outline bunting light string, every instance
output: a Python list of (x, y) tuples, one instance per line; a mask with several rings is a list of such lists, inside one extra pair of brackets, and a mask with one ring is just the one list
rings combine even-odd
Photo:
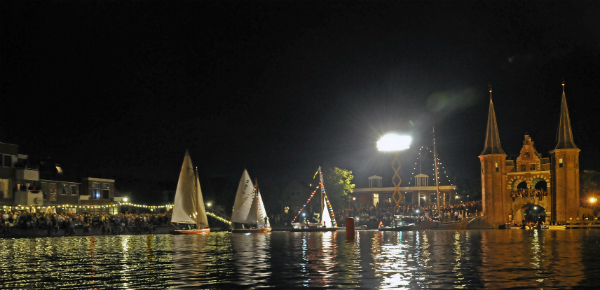
[(319, 182), (320, 185), (322, 189), (323, 194), (327, 204), (327, 207), (330, 213), (332, 221), (334, 227), (337, 227), (337, 222), (335, 218), (335, 213), (334, 215), (333, 209), (330, 203), (325, 190), (324, 185), (322, 182)]
[(298, 217), (302, 212), (306, 206), (311, 200), (315, 194), (319, 186), (316, 186), (314, 191), (312, 192), (310, 197), (309, 197), (307, 201), (299, 211), (294, 218), (291, 223), (293, 226), (293, 224)]
[[(438, 173), (439, 173), (438, 180), (442, 181), (441, 174), (442, 176), (442, 171), (446, 178), (450, 185), (453, 185), (451, 180), (448, 175), (445, 167), (444, 164), (438, 156), (437, 160), (438, 164), (441, 168)], [(420, 147), (418, 155), (416, 159), (422, 161), (419, 156), (421, 156), (421, 151), (425, 150), (424, 154), (429, 153), (433, 154), (432, 150), (425, 146)], [(419, 163), (415, 161), (415, 165), (413, 169), (412, 175), (414, 176), (415, 172), (416, 172), (416, 168)], [(435, 176), (435, 168), (433, 168), (432, 172)], [(433, 161), (431, 166), (435, 166), (435, 161)], [(409, 184), (410, 186), (412, 182), (412, 178), (410, 182), (409, 180)]]
[(164, 208), (169, 209), (173, 208), (174, 204), (156, 205), (144, 205), (128, 203), (122, 203), (118, 204), (98, 205), (73, 205), (69, 204), (57, 205), (45, 205), (41, 206), (17, 205), (18, 206), (3, 205), (2, 208), (4, 210), (19, 210), (40, 209), (61, 208), (68, 209), (85, 208), (83, 209), (108, 208), (124, 206), (129, 206), (141, 208), (154, 209), (159, 209)]
[(220, 221), (230, 225), (232, 224), (232, 222), (225, 219), (211, 212), (206, 211), (208, 212), (206, 212), (207, 215), (217, 219), (220, 220)]

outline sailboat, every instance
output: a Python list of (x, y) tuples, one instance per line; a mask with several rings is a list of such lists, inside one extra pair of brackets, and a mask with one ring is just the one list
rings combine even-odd
[[(455, 222), (448, 222), (424, 220), (413, 223), (412, 221), (408, 222), (399, 219), (395, 227), (383, 227), (379, 228), (379, 231), (402, 231), (425, 230), (435, 229), (458, 230), (464, 230), (473, 219), (471, 218), (466, 218), (461, 221)], [(436, 144), (435, 139), (435, 130), (433, 127), (433, 142), (434, 164), (436, 188), (437, 211), (441, 220), (442, 217), (440, 202), (443, 197), (440, 196), (440, 190), (438, 172), (438, 161)]]
[[(178, 229), (173, 231), (173, 234), (209, 234), (210, 230), (205, 209), (197, 171), (193, 166), (188, 151), (186, 151), (175, 195), (174, 202), (173, 213), (171, 219), (171, 223), (176, 224), (184, 224), (188, 225), (188, 229)], [(192, 225), (197, 225), (193, 229)]]
[[(270, 225), (268, 221), (266, 210), (258, 187), (258, 183), (253, 184), (247, 171), (248, 170), (244, 170), (237, 191), (232, 214), (231, 220), (234, 224), (232, 231), (234, 233), (252, 233), (256, 232), (261, 233), (266, 233), (271, 231)], [(247, 224), (251, 228), (244, 228)], [(243, 228), (236, 228), (236, 226), (241, 227)]]
[[(331, 205), (328, 201), (326, 193), (324, 186), (323, 176), (322, 171), (320, 165), (318, 171), (320, 176), (320, 180), (318, 188), (320, 188), (320, 220), (319, 224), (301, 223), (296, 223), (292, 221), (293, 228), (290, 230), (293, 232), (314, 232), (335, 231), (339, 229), (334, 218), (333, 221), (331, 217), (330, 211), (333, 212)], [(309, 202), (315, 194), (316, 189), (311, 195)], [(299, 213), (300, 214), (303, 210), (302, 208)], [(305, 205), (303, 208), (307, 207)], [(295, 219), (298, 217), (296, 215)]]

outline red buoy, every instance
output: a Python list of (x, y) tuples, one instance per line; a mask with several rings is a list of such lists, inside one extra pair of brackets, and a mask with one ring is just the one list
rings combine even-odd
[(354, 218), (352, 217), (347, 217), (346, 220), (346, 236), (347, 240), (354, 240), (355, 236), (355, 225)]

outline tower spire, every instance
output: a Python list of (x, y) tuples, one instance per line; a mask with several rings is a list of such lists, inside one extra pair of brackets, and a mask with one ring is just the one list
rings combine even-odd
[(558, 128), (557, 133), (557, 144), (555, 149), (578, 149), (574, 142), (568, 110), (567, 105), (565, 91), (565, 83), (563, 80), (562, 85), (563, 91), (561, 103), (561, 108), (560, 119)]
[(504, 154), (506, 153), (502, 150), (498, 130), (496, 120), (495, 112), (492, 100), (492, 88), (490, 84), (489, 88), (490, 96), (490, 101), (488, 117), (487, 129), (485, 142), (484, 149), (480, 155), (497, 154)]

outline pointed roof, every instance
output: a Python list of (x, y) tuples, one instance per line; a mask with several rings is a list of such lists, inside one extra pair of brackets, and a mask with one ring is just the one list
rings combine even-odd
[(487, 129), (485, 142), (484, 149), (480, 155), (497, 154), (504, 154), (506, 153), (502, 150), (498, 130), (496, 120), (495, 112), (492, 100), (492, 90), (490, 86), (490, 104), (489, 108)]
[(561, 111), (559, 124), (557, 132), (557, 144), (555, 149), (575, 149), (579, 148), (575, 145), (573, 137), (569, 115), (564, 88), (564, 81), (562, 85), (563, 87), (563, 91), (561, 103)]

